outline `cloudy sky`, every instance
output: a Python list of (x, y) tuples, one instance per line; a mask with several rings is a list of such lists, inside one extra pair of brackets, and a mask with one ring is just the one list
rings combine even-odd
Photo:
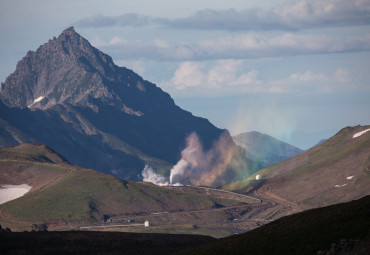
[(272, 1), (242, 0), (202, 0), (192, 1), (156, 0), (73, 1), (69, 0), (0, 0), (0, 81), (4, 81), (9, 74), (15, 70), (16, 63), (30, 50), (34, 50), (54, 36), (58, 36), (65, 28), (73, 25), (75, 30), (91, 42), (95, 47), (112, 56), (117, 65), (128, 67), (171, 94), (177, 104), (195, 115), (205, 117), (220, 128), (228, 128), (232, 134), (254, 130), (269, 134), (304, 149), (313, 145), (321, 139), (329, 137), (345, 126), (370, 123), (370, 0), (299, 0), (295, 1), (277, 0)]

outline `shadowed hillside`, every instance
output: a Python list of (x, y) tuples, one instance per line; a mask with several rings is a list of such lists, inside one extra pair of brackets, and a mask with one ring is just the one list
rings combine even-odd
[(367, 255), (370, 247), (370, 195), (361, 199), (344, 204), (340, 204), (328, 207), (310, 210), (290, 216), (285, 217), (252, 231), (239, 235), (227, 237), (178, 254), (248, 254), (252, 255), (269, 254), (317, 254), (318, 251), (330, 252), (333, 242), (336, 247), (331, 254), (352, 254)]

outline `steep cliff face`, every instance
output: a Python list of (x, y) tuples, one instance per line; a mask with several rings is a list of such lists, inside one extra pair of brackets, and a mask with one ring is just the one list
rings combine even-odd
[[(224, 132), (229, 137), (228, 131), (216, 128), (207, 119), (196, 117), (176, 105), (171, 97), (154, 84), (150, 83), (129, 69), (116, 66), (110, 57), (94, 47), (70, 27), (35, 51), (31, 51), (18, 63), (15, 71), (1, 84), (0, 99), (0, 146), (5, 147), (23, 142), (34, 142), (46, 144), (66, 157), (71, 163), (89, 168), (93, 168), (126, 179), (141, 180), (141, 172), (145, 164), (149, 164), (157, 171), (166, 175), (173, 165), (179, 160), (187, 135), (196, 132), (205, 149), (210, 149)], [(234, 147), (231, 137), (227, 146)]]

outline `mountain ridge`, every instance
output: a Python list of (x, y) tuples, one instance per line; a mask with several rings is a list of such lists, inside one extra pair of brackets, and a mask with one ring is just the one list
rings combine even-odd
[(71, 165), (66, 158), (56, 152), (52, 149), (42, 144), (23, 143), (17, 146), (13, 146), (2, 150), (0, 150), (0, 160), (7, 160), (12, 159), (17, 160), (34, 161), (42, 163), (60, 164)]
[[(29, 51), (25, 57), (18, 62), (16, 70), (2, 83), (0, 93), (0, 147), (6, 147), (24, 142), (28, 142), (45, 144), (66, 157), (72, 164), (109, 173), (120, 178), (138, 181), (142, 179), (141, 172), (147, 164), (162, 175), (168, 176), (171, 168), (181, 158), (181, 152), (186, 145), (186, 138), (195, 132), (207, 152), (223, 137), (225, 149), (236, 152), (234, 158), (238, 165), (225, 164), (228, 178), (225, 182), (247, 176), (258, 168), (257, 164), (241, 155), (227, 130), (217, 128), (205, 118), (196, 117), (176, 105), (170, 95), (154, 84), (144, 79), (129, 69), (116, 66), (110, 57), (97, 49), (70, 27), (62, 32), (59, 36), (42, 45), (35, 51)], [(238, 166), (240, 171), (234, 171)]]
[(246, 132), (233, 136), (233, 139), (236, 144), (244, 148), (246, 152), (246, 157), (261, 162), (264, 167), (273, 164), (277, 163), (281, 161), (292, 157), (303, 152), (303, 150), (294, 146), (279, 140), (269, 135), (265, 134), (255, 131)]
[[(285, 210), (281, 211), (281, 215), (287, 214), (312, 208), (320, 207), (348, 201), (370, 194), (370, 132), (362, 133), (370, 128), (370, 126), (357, 126), (342, 128), (338, 133), (327, 140), (305, 152), (285, 161), (264, 168), (258, 171), (247, 179), (226, 185), (224, 189), (236, 190), (275, 201), (277, 203), (286, 205)], [(362, 134), (359, 137), (355, 134)], [(255, 177), (259, 174), (259, 178)]]

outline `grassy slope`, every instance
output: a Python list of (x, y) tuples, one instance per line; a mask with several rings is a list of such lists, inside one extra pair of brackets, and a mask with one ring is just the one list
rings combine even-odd
[(189, 250), (180, 254), (276, 254), (315, 254), (320, 250), (329, 250), (332, 243), (337, 243), (342, 239), (362, 240), (369, 234), (370, 226), (370, 195), (361, 199), (344, 204), (340, 204), (323, 208), (309, 210), (304, 212), (282, 218), (264, 226), (244, 234), (224, 238), (206, 245)]
[[(329, 204), (347, 201), (366, 195), (370, 193), (369, 183), (370, 179), (370, 132), (354, 139), (352, 137), (354, 133), (370, 128), (370, 126), (358, 127), (342, 129), (339, 133), (328, 140), (306, 152), (284, 161), (278, 164), (272, 165), (259, 171), (247, 179), (224, 186), (223, 188), (230, 190), (247, 190), (259, 183), (254, 180), (257, 174), (261, 176), (266, 182), (264, 186), (270, 185), (270, 192), (275, 191), (279, 195), (289, 200), (307, 204), (310, 206), (324, 205), (321, 200), (326, 199), (323, 203)], [(333, 189), (335, 185), (341, 185), (345, 183), (349, 184), (340, 189)], [(345, 177), (354, 176), (352, 180), (348, 181)], [(279, 185), (272, 182), (279, 180)], [(339, 195), (334, 195), (334, 190)], [(310, 190), (304, 190), (305, 187)]]
[(31, 156), (25, 161), (25, 156), (20, 160), (15, 160), (16, 156), (8, 160), (3, 157), (0, 161), (0, 178), (1, 184), (19, 184), (28, 183), (34, 188), (23, 197), (8, 202), (0, 206), (0, 218), (2, 223), (15, 229), (24, 229), (35, 223), (47, 223), (53, 221), (62, 221), (78, 223), (97, 222), (102, 222), (104, 215), (139, 214), (139, 213), (169, 211), (210, 208), (218, 204), (237, 203), (233, 201), (188, 193), (163, 188), (147, 183), (126, 182), (102, 173), (65, 164), (56, 164), (40, 162)]
[(2, 149), (0, 153), (0, 160), (8, 160), (29, 161), (49, 163), (64, 164), (70, 164), (65, 158), (58, 154), (54, 151), (46, 146), (41, 144), (33, 144), (25, 143), (17, 146), (10, 147), (5, 149)]

